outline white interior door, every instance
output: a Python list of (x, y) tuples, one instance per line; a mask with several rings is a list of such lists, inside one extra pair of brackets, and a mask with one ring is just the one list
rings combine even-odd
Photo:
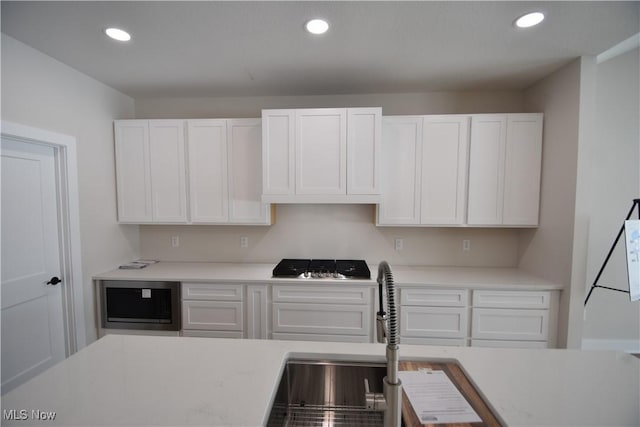
[(47, 285), (53, 277), (60, 277), (61, 267), (60, 261), (55, 153), (53, 147), (16, 141), (3, 137), (1, 148), (1, 267), (1, 321), (2, 393), (6, 392), (65, 358), (65, 343), (61, 288), (65, 284)]

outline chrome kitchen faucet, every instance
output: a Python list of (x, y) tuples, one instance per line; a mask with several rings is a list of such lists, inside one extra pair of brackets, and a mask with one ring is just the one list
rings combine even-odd
[[(387, 376), (383, 378), (384, 394), (386, 405), (384, 417), (384, 427), (399, 427), (401, 424), (401, 407), (402, 387), (401, 382), (398, 376), (398, 365), (399, 359), (398, 355), (399, 345), (398, 346), (397, 314), (395, 296), (395, 287), (390, 266), (386, 261), (379, 262), (377, 280), (379, 287), (379, 298), (380, 308), (377, 314), (377, 340), (381, 343), (387, 342), (386, 352), (387, 366)], [(383, 284), (386, 288), (387, 294), (387, 304), (389, 312), (389, 316), (387, 316), (383, 309), (382, 292)]]

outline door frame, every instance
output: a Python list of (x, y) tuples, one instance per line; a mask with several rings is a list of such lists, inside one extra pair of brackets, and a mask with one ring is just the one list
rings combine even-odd
[(65, 341), (65, 358), (86, 346), (86, 330), (84, 306), (80, 229), (76, 139), (68, 135), (3, 120), (1, 124), (1, 133), (2, 137), (26, 143), (44, 145), (54, 148), (56, 172), (60, 241), (61, 275), (64, 281), (62, 289), (62, 305)]

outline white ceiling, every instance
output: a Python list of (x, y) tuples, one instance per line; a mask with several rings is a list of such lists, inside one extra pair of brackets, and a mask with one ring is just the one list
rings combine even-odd
[[(2, 32), (132, 97), (300, 95), (434, 91), (439, 90), (517, 90), (528, 86), (580, 55), (596, 55), (640, 31), (640, 2), (441, 2), (419, 1), (364, 2), (338, 1), (328, 2), (212, 1), (190, 2), (18, 2), (2, 1)], [(517, 30), (512, 23), (521, 13), (539, 9), (548, 16), (542, 25), (528, 30)], [(302, 31), (306, 19), (319, 16), (328, 19), (331, 31), (323, 36), (312, 36)], [(126, 44), (110, 41), (101, 31), (108, 26), (118, 26), (129, 31), (134, 39)]]

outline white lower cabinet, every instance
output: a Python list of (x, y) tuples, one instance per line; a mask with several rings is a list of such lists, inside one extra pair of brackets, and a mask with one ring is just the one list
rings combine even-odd
[[(182, 283), (182, 336), (348, 342), (373, 342), (376, 290), (375, 286), (322, 284), (266, 284)], [(513, 290), (476, 290), (465, 288), (425, 287), (398, 287), (400, 344), (447, 346), (555, 348), (559, 291)]]
[(404, 288), (400, 291), (400, 343), (416, 344), (465, 346), (468, 334), (469, 313), (468, 304), (469, 291), (462, 289), (452, 289)]
[(232, 338), (244, 338), (244, 285), (231, 285), (204, 283), (182, 283), (182, 336), (198, 336)]
[(479, 290), (473, 292), (471, 346), (539, 348), (555, 347), (555, 318), (557, 310), (557, 293), (546, 291), (501, 291)]
[(400, 288), (400, 329), (401, 343), (410, 344), (492, 347), (542, 348), (555, 347), (556, 343), (557, 302), (558, 292), (544, 291), (444, 289), (439, 288)]
[(372, 336), (372, 288), (367, 286), (280, 286), (273, 286), (272, 325), (272, 339), (283, 339), (325, 341), (371, 342)]

